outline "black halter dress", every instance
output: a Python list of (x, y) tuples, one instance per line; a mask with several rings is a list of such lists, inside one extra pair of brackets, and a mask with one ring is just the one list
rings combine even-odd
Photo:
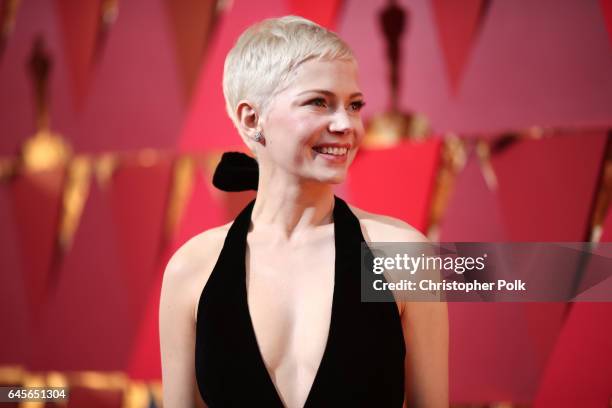
[[(361, 303), (360, 259), (361, 245), (364, 240), (358, 219), (342, 199), (336, 197), (333, 212), (335, 251), (335, 277), (329, 334), (322, 359), (306, 401), (304, 408), (333, 407), (352, 407), (401, 408), (404, 397), (404, 368), (405, 346), (399, 313), (395, 302), (379, 303)], [(247, 238), (254, 200), (237, 216), (227, 235), (220, 255), (199, 300), (196, 329), (195, 356), (195, 369), (198, 388), (204, 400), (210, 408), (227, 407), (256, 407), (283, 408), (283, 403), (266, 368), (258, 346), (247, 303), (245, 256)]]

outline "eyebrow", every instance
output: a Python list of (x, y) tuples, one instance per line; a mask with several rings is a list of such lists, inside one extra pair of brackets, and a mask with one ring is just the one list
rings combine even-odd
[[(336, 95), (332, 92), (327, 90), (318, 89), (315, 89), (311, 90), (307, 90), (299, 93), (298, 96), (303, 94), (312, 92), (315, 93), (319, 93), (323, 94), (327, 96), (334, 96)], [(359, 96), (363, 96), (362, 92), (357, 92), (350, 95), (349, 94), (349, 98), (353, 98)]]

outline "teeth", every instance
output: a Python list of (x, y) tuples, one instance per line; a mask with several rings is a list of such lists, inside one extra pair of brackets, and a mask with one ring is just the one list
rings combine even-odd
[(347, 153), (348, 149), (345, 147), (315, 147), (314, 150), (320, 153), (327, 154), (335, 155), (339, 156), (344, 155)]

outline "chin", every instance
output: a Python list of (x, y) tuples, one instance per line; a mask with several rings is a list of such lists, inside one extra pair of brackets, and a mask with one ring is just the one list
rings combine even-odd
[(327, 177), (323, 177), (319, 179), (323, 182), (330, 184), (339, 184), (345, 181), (346, 177), (346, 172), (336, 174), (332, 175), (328, 175)]
[(344, 167), (330, 168), (314, 168), (310, 169), (307, 173), (303, 173), (303, 176), (307, 179), (318, 182), (322, 183), (331, 184), (339, 184), (345, 181), (347, 177), (347, 168), (343, 166)]

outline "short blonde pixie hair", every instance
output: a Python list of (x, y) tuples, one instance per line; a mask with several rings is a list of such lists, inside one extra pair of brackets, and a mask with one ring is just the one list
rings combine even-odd
[(223, 78), (223, 89), (227, 111), (235, 126), (239, 129), (239, 122), (235, 110), (239, 101), (246, 99), (254, 103), (261, 115), (272, 96), (286, 86), (291, 75), (299, 65), (311, 59), (330, 60), (348, 60), (356, 63), (356, 59), (348, 46), (338, 35), (311, 21), (299, 16), (283, 16), (285, 17), (267, 19), (253, 25), (244, 31), (226, 57)]

